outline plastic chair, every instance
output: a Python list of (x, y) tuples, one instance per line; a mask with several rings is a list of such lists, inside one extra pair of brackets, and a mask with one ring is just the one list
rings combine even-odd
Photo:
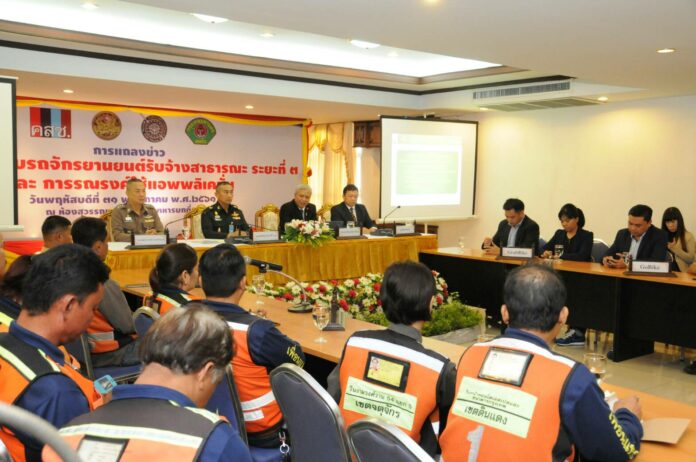
[(320, 462), (324, 461), (341, 462), (348, 462), (352, 460), (348, 439), (344, 429), (345, 425), (336, 402), (306, 371), (292, 364), (284, 364), (272, 370), (270, 377), (273, 393), (282, 411), (291, 437), (292, 455), (293, 460), (305, 462)]
[(140, 338), (141, 337), (144, 336), (148, 330), (157, 319), (161, 316), (153, 309), (150, 307), (144, 306), (137, 309), (132, 315), (136, 332)]
[(90, 349), (86, 333), (82, 334), (79, 338), (70, 343), (65, 345), (68, 352), (78, 360), (82, 366), (82, 371), (91, 381), (109, 374), (117, 383), (128, 383), (134, 381), (139, 375), (142, 369), (142, 365), (140, 364), (129, 366), (114, 366), (93, 368)]
[(374, 418), (366, 418), (355, 422), (347, 430), (351, 446), (359, 462), (421, 462), (434, 461), (418, 444), (402, 431), (396, 427)]
[(60, 457), (65, 462), (81, 462), (81, 460), (75, 452), (59, 435), (56, 428), (43, 419), (27, 411), (16, 406), (0, 403), (0, 425), (7, 426), (51, 447)]

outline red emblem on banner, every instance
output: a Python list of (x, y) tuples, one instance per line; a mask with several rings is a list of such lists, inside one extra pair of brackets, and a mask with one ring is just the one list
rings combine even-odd
[(66, 109), (43, 108), (39, 107), (30, 107), (30, 137), (58, 138), (67, 139), (71, 138), (71, 111)]

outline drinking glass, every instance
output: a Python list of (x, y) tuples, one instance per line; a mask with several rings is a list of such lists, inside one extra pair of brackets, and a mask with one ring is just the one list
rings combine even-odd
[(264, 303), (261, 297), (263, 294), (265, 286), (265, 278), (263, 274), (257, 274), (252, 277), (252, 284), (255, 290), (255, 292), (258, 296), (256, 302), (257, 305), (260, 306), (264, 304)]
[[(328, 305), (320, 302), (317, 302), (314, 306), (312, 312), (312, 317), (316, 328), (321, 332), (328, 325), (330, 316), (330, 310)], [(326, 343), (327, 341), (320, 333), (320, 336), (313, 341), (316, 343)]]
[(459, 247), (461, 250), (465, 250), (467, 248), (466, 241), (466, 237), (464, 236), (459, 236), (458, 243)]
[(564, 250), (564, 246), (562, 244), (558, 244), (554, 246), (554, 259), (560, 259), (560, 258), (563, 254)]
[(190, 229), (187, 227), (183, 227), (182, 230), (182, 236), (184, 240), (188, 240), (190, 237)]
[(349, 228), (354, 228), (355, 226), (355, 222), (353, 221), (347, 221), (346, 223), (346, 227)]
[(597, 379), (598, 383), (601, 383), (602, 378), (605, 376), (607, 367), (607, 359), (606, 355), (597, 353), (585, 353), (583, 357), (583, 361), (590, 371)]

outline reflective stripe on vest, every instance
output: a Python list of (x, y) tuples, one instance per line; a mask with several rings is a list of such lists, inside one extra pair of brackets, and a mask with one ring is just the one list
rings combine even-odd
[[(445, 364), (442, 360), (411, 348), (380, 339), (353, 335), (347, 342), (340, 368), (340, 382), (342, 394), (339, 404), (346, 426), (366, 416), (377, 417), (399, 427), (415, 441), (420, 442), (423, 424), (432, 425), (436, 435), (439, 428), (437, 400), (437, 384)], [(364, 379), (371, 364), (368, 356), (371, 352), (403, 362), (408, 363), (408, 374), (406, 383), (402, 390), (396, 390)]]
[(282, 420), (282, 414), (271, 389), (270, 380), (266, 367), (255, 364), (252, 359), (250, 354), (247, 334), (251, 324), (227, 321), (232, 332), (236, 346), (236, 353), (232, 360), (235, 381), (240, 399), (247, 432), (252, 434), (265, 432), (280, 424)]
[[(529, 342), (510, 338), (499, 338), (488, 342), (475, 344), (464, 353), (458, 366), (455, 399), (448, 416), (447, 425), (440, 439), (443, 461), (450, 462), (465, 460), (483, 462), (502, 460), (516, 460), (524, 453), (524, 460), (549, 461), (573, 460), (574, 449), (561, 423), (560, 408), (561, 393), (570, 374), (577, 363)], [(486, 359), (486, 355), (492, 347), (496, 347), (525, 352), (532, 354), (521, 387), (478, 378), (479, 372)]]
[(8, 327), (14, 319), (9, 316), (6, 314), (0, 311), (0, 325), (2, 325)]
[(96, 310), (87, 330), (90, 346), (92, 353), (101, 353), (114, 351), (118, 349), (119, 345), (115, 338), (114, 329), (99, 310)]
[[(123, 462), (192, 461), (197, 460), (205, 443), (218, 424), (225, 420), (210, 412), (197, 408), (183, 407), (172, 401), (147, 398), (132, 398), (113, 401), (93, 413), (76, 418), (60, 431), (61, 436), (74, 448), (79, 449), (84, 440), (91, 440), (96, 444), (103, 442), (122, 445), (122, 453), (119, 460)], [(44, 450), (44, 460), (50, 462), (60, 460), (52, 451)]]
[[(0, 380), (0, 401), (15, 404), (29, 386), (35, 381), (41, 377), (52, 374), (62, 374), (68, 377), (79, 387), (86, 399), (90, 408), (93, 409), (98, 396), (94, 390), (93, 383), (82, 376), (67, 363), (62, 366), (55, 362), (41, 350), (35, 348), (23, 342), (10, 334), (1, 334), (0, 339), (0, 370), (2, 370), (2, 380)], [(3, 427), (0, 436), (14, 461), (23, 462), (25, 458), (25, 449), (23, 443), (8, 429)]]
[[(160, 293), (152, 300), (153, 293), (151, 292), (143, 298), (143, 304), (149, 306), (157, 311), (161, 316), (165, 314), (174, 307), (181, 307), (183, 304), (177, 301), (172, 298)], [(182, 297), (187, 301), (184, 304), (194, 300), (188, 294), (182, 293)]]

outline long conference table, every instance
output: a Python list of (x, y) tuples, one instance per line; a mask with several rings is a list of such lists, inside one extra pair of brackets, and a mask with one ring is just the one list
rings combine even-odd
[[(264, 302), (263, 308), (267, 313), (267, 317), (274, 322), (283, 333), (299, 342), (307, 356), (318, 358), (331, 364), (338, 363), (345, 343), (351, 334), (361, 330), (374, 329), (381, 329), (382, 327), (362, 321), (350, 319), (346, 320), (345, 331), (322, 332), (321, 336), (327, 339), (326, 344), (313, 341), (321, 335), (313, 325), (311, 314), (294, 314), (287, 311), (288, 304), (268, 297), (262, 297), (246, 292), (239, 303), (246, 308), (254, 311), (257, 307), (256, 302), (260, 297)], [(643, 420), (661, 417), (688, 418), (691, 422), (685, 433), (676, 445), (668, 445), (657, 443), (643, 442), (640, 454), (635, 460), (642, 462), (696, 462), (696, 407), (625, 388), (607, 384), (605, 388), (615, 391), (619, 397), (634, 395), (639, 396), (643, 409)], [(147, 270), (143, 269), (115, 270), (111, 276), (117, 281), (125, 292), (139, 298), (146, 294), (150, 289), (147, 283)], [(424, 337), (423, 344), (427, 347), (441, 353), (457, 363), (465, 350), (465, 346), (452, 344)], [(201, 289), (195, 289), (195, 295), (202, 297)]]
[[(692, 348), (696, 348), (696, 282), (693, 275), (685, 273), (673, 273), (675, 277), (626, 275), (624, 270), (608, 268), (598, 263), (559, 261), (547, 261), (560, 273), (567, 287), (567, 305), (570, 311), (568, 325), (614, 333), (614, 361), (621, 361), (654, 352), (654, 341)], [(468, 304), (485, 308), (488, 316), (494, 320), (499, 320), (503, 285), (508, 272), (524, 262), (520, 260), (499, 258), (485, 254), (480, 250), (452, 248), (421, 250), (420, 261), (433, 269), (439, 271), (448, 283), (451, 291), (458, 291), (461, 299)]]
[[(437, 248), (437, 236), (430, 234), (399, 237), (370, 237), (362, 239), (335, 240), (317, 248), (307, 245), (292, 243), (245, 244), (237, 245), (240, 253), (251, 258), (283, 265), (283, 271), (301, 281), (311, 281), (354, 278), (370, 273), (383, 272), (392, 262), (406, 260), (418, 260), (419, 251)], [(111, 242), (106, 262), (113, 271), (135, 269), (151, 269), (155, 264), (160, 249), (126, 250), (126, 243), (117, 243)], [(195, 249), (199, 256), (206, 250), (225, 241), (205, 239), (185, 241)], [(278, 275), (270, 275), (269, 280), (275, 283), (288, 282)], [(249, 267), (249, 273), (254, 274), (256, 270)]]

